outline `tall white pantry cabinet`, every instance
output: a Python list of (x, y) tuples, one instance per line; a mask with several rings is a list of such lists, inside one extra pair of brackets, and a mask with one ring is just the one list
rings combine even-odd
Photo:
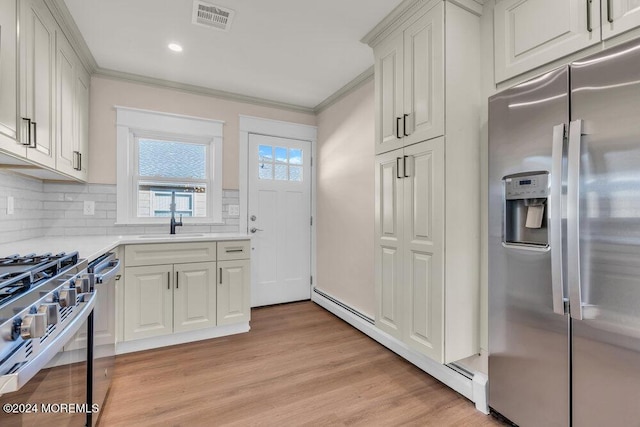
[(375, 200), (375, 244), (376, 326), (417, 351), (441, 363), (448, 363), (479, 353), (479, 307), (480, 149), (479, 145), (481, 97), (480, 88), (480, 18), (470, 7), (461, 7), (475, 2), (433, 0), (429, 1), (408, 0), (363, 39), (373, 48), (375, 60), (376, 145)]

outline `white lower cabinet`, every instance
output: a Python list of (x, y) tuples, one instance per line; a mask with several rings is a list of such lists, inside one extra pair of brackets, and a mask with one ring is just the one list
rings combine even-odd
[(444, 296), (443, 258), (444, 254), (444, 138), (438, 138), (378, 156), (376, 160), (376, 227), (375, 278), (377, 297), (376, 323), (378, 327), (429, 357), (440, 361), (443, 357), (443, 318)]
[(174, 265), (174, 272), (175, 282), (173, 298), (174, 308), (173, 328), (174, 332), (185, 331), (215, 326), (216, 322), (216, 262), (211, 262)]
[[(131, 245), (125, 246), (124, 291), (124, 317), (124, 342), (210, 328), (212, 327), (250, 321), (250, 261), (248, 257), (248, 241), (228, 242), (170, 243)], [(218, 262), (217, 253), (222, 260)], [(198, 262), (185, 262), (191, 260)]]
[(250, 317), (249, 297), (250, 279), (250, 263), (248, 259), (238, 259), (240, 260), (218, 261), (218, 265), (219, 283), (217, 295), (217, 324), (220, 325), (234, 323), (242, 321), (248, 321)]
[(125, 282), (124, 291), (125, 299), (124, 318), (125, 322), (124, 337), (125, 341), (136, 339), (154, 337), (173, 333), (173, 291), (172, 287), (173, 266), (153, 265), (153, 266), (125, 267)]

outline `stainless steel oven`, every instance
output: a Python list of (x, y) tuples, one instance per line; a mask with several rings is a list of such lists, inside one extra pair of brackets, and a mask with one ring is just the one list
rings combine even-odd
[[(96, 306), (94, 312), (93, 345), (94, 353), (92, 385), (92, 402), (102, 408), (106, 399), (111, 383), (115, 364), (115, 347), (116, 343), (115, 320), (115, 294), (116, 282), (120, 276), (121, 264), (114, 253), (108, 253), (91, 262), (88, 267), (88, 275), (91, 289), (96, 292)], [(99, 414), (92, 418), (93, 426), (97, 422)]]
[(101, 408), (93, 399), (93, 386), (94, 345), (93, 341), (94, 313), (97, 297), (91, 286), (90, 277), (87, 273), (87, 262), (78, 258), (76, 253), (70, 256), (65, 254), (0, 258), (0, 295), (7, 297), (0, 301), (0, 426), (50, 425), (61, 426), (79, 426), (92, 425)]

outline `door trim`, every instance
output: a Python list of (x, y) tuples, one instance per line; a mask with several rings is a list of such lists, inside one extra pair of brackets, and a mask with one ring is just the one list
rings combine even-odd
[[(249, 171), (248, 167), (249, 135), (255, 134), (292, 139), (305, 140), (310, 142), (312, 155), (311, 168), (311, 215), (314, 219), (311, 229), (310, 248), (310, 269), (312, 277), (317, 277), (316, 270), (316, 226), (317, 222), (316, 201), (316, 167), (314, 163), (317, 158), (317, 127), (308, 125), (243, 115), (239, 115), (239, 201), (240, 207), (239, 232), (249, 234), (248, 213), (248, 189)], [(310, 286), (311, 290), (315, 287), (315, 283)]]

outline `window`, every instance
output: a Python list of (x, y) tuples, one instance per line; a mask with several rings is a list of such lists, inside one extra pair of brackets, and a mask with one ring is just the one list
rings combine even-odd
[(258, 173), (259, 179), (267, 180), (294, 181), (301, 182), (303, 179), (303, 154), (301, 149), (294, 148), (276, 147), (265, 145), (259, 145), (258, 149), (259, 163), (259, 169)]
[(222, 123), (218, 121), (139, 110), (117, 108), (118, 142), (118, 191), (117, 222), (124, 224), (164, 223), (174, 210), (175, 214), (191, 218), (190, 223), (217, 223), (221, 221), (221, 203), (222, 199), (221, 174)]

